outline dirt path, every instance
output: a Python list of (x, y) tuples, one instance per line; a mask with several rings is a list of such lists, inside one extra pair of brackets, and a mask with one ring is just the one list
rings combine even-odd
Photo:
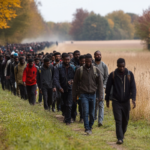
[[(117, 145), (116, 142), (108, 142), (107, 144), (111, 146), (113, 149), (120, 150), (128, 150), (122, 146), (124, 145)], [(84, 132), (84, 128), (79, 128), (78, 124), (77, 126), (76, 126), (72, 128), (72, 126), (69, 127), (73, 129), (71, 130), (79, 133), (82, 135), (86, 136), (88, 135)], [(56, 118), (62, 123), (63, 123), (64, 117), (61, 115), (55, 115)]]

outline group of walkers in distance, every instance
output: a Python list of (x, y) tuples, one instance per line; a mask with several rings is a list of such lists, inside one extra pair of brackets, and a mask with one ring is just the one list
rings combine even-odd
[(104, 112), (104, 100), (106, 100), (106, 106), (109, 107), (109, 101), (112, 100), (112, 104), (113, 112), (116, 124), (117, 144), (122, 144), (127, 127), (129, 119), (130, 107), (130, 99), (132, 99), (133, 106), (135, 109), (136, 105), (135, 101), (136, 99), (136, 86), (133, 73), (126, 68), (125, 67), (125, 61), (122, 57), (117, 60), (117, 69), (115, 70), (109, 75), (107, 65), (101, 61), (102, 55), (100, 51), (96, 51), (94, 54), (94, 60), (91, 54), (80, 55), (80, 51), (77, 50), (73, 52), (67, 53), (62, 53), (54, 51), (52, 53), (48, 53), (44, 54), (44, 52), (36, 53), (34, 48), (39, 46), (43, 48), (47, 45), (51, 46), (51, 42), (41, 42), (43, 43), (10, 46), (10, 47), (0, 52), (0, 77), (3, 91), (6, 89), (11, 91), (14, 95), (19, 96), (24, 100), (28, 100), (31, 106), (36, 104), (36, 97), (38, 92), (38, 101), (41, 105), (43, 100), (45, 110), (55, 112), (55, 106), (57, 109), (57, 111), (61, 111), (64, 118), (64, 122), (67, 126), (76, 121), (77, 112), (79, 111), (80, 118), (79, 122), (84, 124), (85, 132), (90, 135), (92, 132), (94, 121), (98, 119), (98, 127), (103, 126)]

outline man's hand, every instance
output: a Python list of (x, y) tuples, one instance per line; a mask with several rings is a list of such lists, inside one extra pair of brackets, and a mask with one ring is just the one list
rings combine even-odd
[(63, 93), (64, 93), (64, 91), (61, 87), (60, 92)]
[(26, 86), (26, 84), (27, 83), (23, 82), (23, 85)]
[(108, 109), (109, 107), (109, 101), (106, 101), (106, 105)]
[(135, 100), (132, 100), (133, 108), (134, 110), (136, 108), (136, 104)]
[(56, 88), (53, 88), (53, 92), (56, 92)]
[(40, 89), (39, 90), (39, 91), (42, 95), (42, 90)]
[(69, 83), (67, 84), (72, 85), (73, 84), (73, 80), (71, 80), (67, 82)]
[(98, 101), (99, 102), (103, 101), (103, 99), (101, 98), (99, 98)]
[(6, 80), (10, 79), (10, 76), (6, 76)]

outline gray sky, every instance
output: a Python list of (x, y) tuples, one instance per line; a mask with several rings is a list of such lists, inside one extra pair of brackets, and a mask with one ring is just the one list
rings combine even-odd
[(72, 14), (74, 13), (77, 8), (81, 8), (85, 9), (89, 11), (95, 11), (93, 12), (103, 15), (101, 16), (105, 16), (106, 14), (116, 10), (122, 10), (125, 12), (130, 12), (135, 13), (139, 15), (142, 14), (143, 10), (148, 8), (150, 5), (150, 0), (40, 0), (42, 4), (42, 7), (39, 8), (46, 22), (47, 21), (60, 22), (67, 21), (71, 22), (73, 18)]

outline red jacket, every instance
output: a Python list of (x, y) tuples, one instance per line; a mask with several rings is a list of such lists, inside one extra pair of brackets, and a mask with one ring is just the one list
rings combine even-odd
[(27, 86), (35, 85), (37, 82), (37, 74), (38, 70), (36, 66), (35, 67), (35, 63), (30, 69), (29, 65), (28, 63), (25, 69), (24, 70), (22, 79), (24, 83), (25, 81)]

